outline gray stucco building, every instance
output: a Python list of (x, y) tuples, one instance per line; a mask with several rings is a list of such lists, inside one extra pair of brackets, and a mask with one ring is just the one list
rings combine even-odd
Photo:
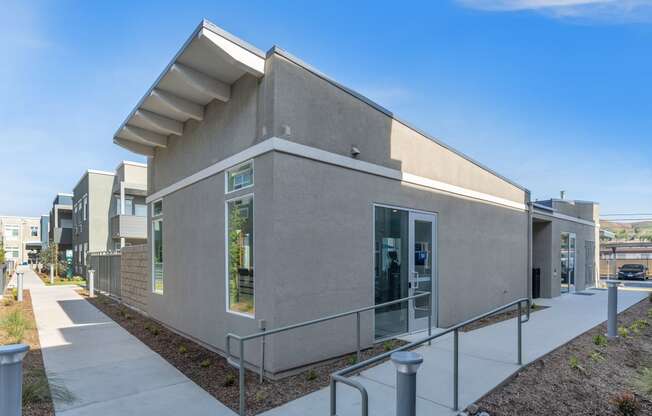
[[(432, 299), (362, 314), (363, 344), (426, 328), (429, 305), (434, 325), (446, 327), (529, 294), (531, 283), (531, 210), (528, 190), (394, 116), (391, 112), (333, 80), (276, 46), (265, 54), (204, 20), (114, 135), (114, 143), (148, 157), (148, 229), (151, 252), (148, 313), (166, 325), (217, 350), (223, 350), (226, 333), (249, 334), (257, 331), (262, 319), (269, 329), (425, 292), (432, 292)], [(275, 373), (355, 350), (355, 317), (300, 330), (269, 339), (266, 370)], [(258, 345), (247, 345), (247, 356), (255, 363)]]
[(72, 249), (72, 194), (66, 193), (58, 193), (54, 199), (49, 216), (49, 242), (53, 242), (57, 245), (59, 260), (66, 260), (66, 252)]

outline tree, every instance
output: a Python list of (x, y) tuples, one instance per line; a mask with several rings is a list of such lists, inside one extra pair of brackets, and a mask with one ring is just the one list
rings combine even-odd
[(5, 252), (3, 247), (3, 243), (1, 241), (0, 243), (0, 263), (4, 263), (5, 261)]

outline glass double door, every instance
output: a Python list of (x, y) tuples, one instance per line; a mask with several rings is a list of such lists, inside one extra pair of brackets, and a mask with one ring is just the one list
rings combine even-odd
[(561, 271), (560, 277), (561, 283), (561, 293), (568, 293), (575, 290), (576, 252), (576, 235), (572, 233), (563, 232), (565, 233), (561, 233), (560, 250), (560, 257), (561, 263), (560, 267)]
[(376, 206), (375, 210), (374, 263), (375, 303), (380, 304), (419, 294), (431, 293), (431, 295), (376, 309), (375, 314), (375, 338), (379, 339), (405, 333), (427, 329), (429, 313), (432, 317), (432, 324), (436, 323), (436, 271), (436, 215), (393, 208)]

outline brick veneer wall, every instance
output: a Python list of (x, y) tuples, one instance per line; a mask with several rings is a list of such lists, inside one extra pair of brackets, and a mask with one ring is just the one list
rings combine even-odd
[(143, 312), (147, 313), (147, 298), (148, 254), (148, 245), (138, 245), (126, 246), (121, 249), (122, 254), (121, 259), (121, 296), (124, 303)]

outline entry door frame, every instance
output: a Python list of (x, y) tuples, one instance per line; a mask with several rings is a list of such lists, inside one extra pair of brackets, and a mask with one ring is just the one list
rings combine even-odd
[[(375, 272), (374, 268), (375, 246), (375, 239), (376, 207), (387, 208), (408, 211), (408, 225), (412, 225), (411, 216), (412, 213), (434, 216), (435, 220), (434, 226), (433, 245), (433, 264), (434, 264), (431, 301), (432, 319), (432, 327), (439, 327), (439, 302), (438, 298), (439, 290), (439, 251), (438, 212), (421, 210), (397, 205), (393, 205), (381, 203), (371, 203), (371, 210), (372, 214), (371, 221), (371, 241), (370, 258), (372, 262), (370, 271), (371, 287), (371, 299), (375, 299)], [(372, 314), (373, 327), (371, 332), (375, 332), (375, 314)], [(413, 332), (410, 327), (411, 319), (408, 319), (408, 333)], [(408, 255), (413, 254), (414, 249), (410, 247)], [(411, 234), (408, 230), (408, 241), (412, 240)], [(381, 341), (384, 339), (376, 339), (375, 342)], [(412, 311), (412, 307), (407, 308)], [(412, 264), (413, 260), (408, 263)], [(396, 337), (394, 334), (391, 338)]]
[[(560, 294), (567, 294), (575, 292), (576, 287), (577, 255), (577, 237), (576, 233), (570, 232), (561, 232), (562, 239), (564, 235), (568, 237), (568, 247), (566, 251), (567, 261), (570, 263), (572, 256), (572, 260), (573, 268), (568, 270), (568, 285), (566, 291), (563, 287), (560, 287)], [(561, 265), (561, 260), (560, 263), (560, 273), (562, 272)], [(561, 259), (561, 249), (560, 251), (560, 261)], [(571, 245), (571, 239), (574, 242)], [(562, 284), (560, 278), (560, 286)]]
[[(415, 272), (415, 222), (419, 221), (431, 223), (431, 246), (432, 266), (430, 279), (431, 287), (431, 295), (428, 300), (430, 304), (431, 323), (436, 327), (438, 316), (436, 305), (438, 285), (438, 278), (437, 273), (438, 267), (437, 250), (438, 246), (437, 241), (437, 213), (425, 213), (413, 211), (408, 211), (408, 234), (409, 248), (408, 253), (409, 259), (408, 270), (408, 294), (411, 296), (419, 293), (418, 286), (419, 281), (414, 279)], [(409, 301), (408, 318), (408, 330), (411, 333), (427, 330), (428, 321), (428, 317), (416, 318), (416, 300)], [(414, 288), (415, 283), (418, 285)]]

